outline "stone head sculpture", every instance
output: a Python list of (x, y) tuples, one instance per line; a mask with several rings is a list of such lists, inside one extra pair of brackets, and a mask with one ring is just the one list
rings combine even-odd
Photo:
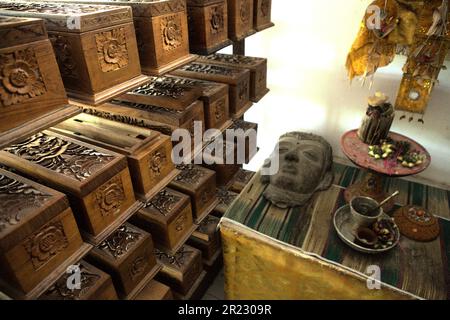
[[(262, 175), (261, 181), (268, 185), (263, 195), (267, 199), (275, 205), (281, 208), (286, 208), (300, 206), (304, 205), (313, 195), (315, 192), (328, 189), (331, 185), (333, 181), (332, 162), (332, 149), (329, 143), (322, 137), (314, 134), (298, 132), (290, 132), (280, 137), (278, 144), (279, 153), (278, 157), (279, 161), (279, 171), (272, 175)], [(264, 165), (266, 167), (272, 166), (269, 158)], [(272, 159), (277, 156), (275, 149)]]

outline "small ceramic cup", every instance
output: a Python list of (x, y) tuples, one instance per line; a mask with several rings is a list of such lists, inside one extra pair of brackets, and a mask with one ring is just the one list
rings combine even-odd
[(383, 212), (382, 208), (380, 208), (374, 212), (371, 210), (375, 208), (380, 204), (375, 200), (368, 197), (354, 197), (350, 202), (350, 209), (355, 228), (362, 227), (369, 227), (373, 225), (381, 216)]

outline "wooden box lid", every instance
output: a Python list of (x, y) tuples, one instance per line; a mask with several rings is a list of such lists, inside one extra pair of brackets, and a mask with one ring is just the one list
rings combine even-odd
[(239, 195), (239, 194), (233, 191), (224, 189), (225, 188), (219, 188), (216, 193), (219, 203), (214, 210), (221, 213), (222, 214), (224, 214), (228, 208)]
[(189, 196), (169, 188), (165, 188), (156, 195), (156, 196), (149, 200), (145, 203), (143, 208), (137, 213), (141, 219), (148, 220), (151, 222), (157, 222), (164, 225), (168, 225), (176, 218), (178, 213), (191, 201)]
[(83, 197), (92, 192), (128, 166), (125, 156), (100, 148), (48, 131), (42, 131), (0, 151), (0, 162), (1, 162), (36, 179), (47, 181), (53, 187), (78, 197)]
[(188, 164), (190, 165), (177, 165), (176, 168), (181, 171), (175, 179), (170, 183), (184, 191), (187, 189), (194, 191), (203, 185), (211, 176), (215, 176), (215, 172), (212, 170), (202, 167), (203, 166)]
[(118, 6), (112, 6), (85, 4), (34, 2), (12, 2), (2, 0), (0, 3), (0, 15), (41, 18), (45, 21), (47, 30), (52, 31), (61, 31), (65, 32), (78, 33), (90, 31), (121, 24), (132, 21), (132, 12), (130, 7)]
[[(135, 17), (155, 17), (167, 14), (174, 13), (186, 10), (186, 0), (59, 0), (58, 2), (89, 4), (104, 5), (124, 6), (128, 6), (132, 8), (134, 18)], [(43, 0), (51, 2), (55, 0)]]
[(184, 84), (171, 77), (151, 77), (149, 82), (133, 90), (118, 98), (118, 100), (169, 108), (169, 109), (184, 110), (202, 95), (202, 89), (191, 84)]
[(79, 140), (111, 150), (126, 155), (131, 155), (158, 140), (161, 135), (159, 132), (135, 126), (125, 124), (94, 116), (82, 113), (56, 125), (50, 130), (70, 137)]
[(232, 65), (241, 68), (247, 68), (252, 70), (264, 63), (268, 63), (266, 58), (253, 57), (241, 55), (224, 54), (220, 53), (216, 53), (206, 56), (199, 56), (198, 61), (206, 63), (217, 63), (223, 65)]
[(39, 19), (31, 18), (26, 18), (6, 16), (0, 16), (0, 37), (2, 40), (0, 43), (0, 49), (28, 43), (36, 41), (43, 40), (47, 39), (48, 37), (43, 20)]
[(146, 128), (157, 131), (165, 135), (171, 135), (172, 133), (177, 127), (168, 125), (154, 120), (150, 113), (140, 109), (132, 107), (133, 103), (130, 106), (123, 104), (106, 103), (101, 105), (93, 107), (94, 106), (83, 106), (83, 112), (89, 114), (99, 117), (118, 122), (132, 125)]
[(201, 253), (199, 250), (188, 245), (183, 245), (181, 249), (177, 251), (174, 255), (169, 254), (158, 249), (155, 249), (156, 258), (163, 266), (163, 270), (172, 269), (177, 271), (181, 274), (186, 274), (194, 263), (196, 259), (201, 259)]
[(222, 97), (224, 95), (228, 95), (229, 88), (227, 84), (217, 82), (201, 80), (189, 78), (180, 77), (169, 75), (164, 78), (171, 78), (176, 83), (182, 85), (188, 85), (197, 87), (202, 90), (202, 95), (200, 99), (207, 102), (215, 100)]
[(0, 169), (0, 251), (5, 252), (22, 241), (33, 232), (38, 230), (44, 225), (70, 206), (65, 195), (52, 189), (46, 187), (5, 170)]
[(192, 62), (172, 72), (174, 75), (190, 77), (199, 78), (210, 81), (222, 82), (231, 85), (237, 85), (244, 78), (249, 76), (250, 71), (248, 70), (227, 66), (221, 66), (217, 65), (198, 62)]
[(190, 7), (202, 7), (219, 3), (226, 3), (226, 0), (187, 0), (187, 6)]
[(126, 260), (133, 252), (135, 248), (139, 247), (150, 235), (146, 232), (126, 222), (115, 231), (106, 239), (91, 250), (90, 255), (107, 261), (112, 265), (120, 266), (122, 262)]
[(103, 286), (108, 285), (108, 280), (110, 280), (110, 276), (104, 272), (95, 267), (83, 260), (78, 263), (81, 274), (81, 289), (70, 290), (67, 285), (68, 278), (70, 274), (65, 272), (44, 294), (39, 297), (39, 300), (88, 300), (96, 298), (96, 293), (104, 290)]
[(183, 124), (189, 121), (193, 118), (197, 103), (202, 103), (199, 101), (197, 101), (188, 106), (184, 111), (167, 108), (146, 104), (130, 102), (126, 101), (114, 100), (111, 104), (116, 104), (120, 106), (124, 106), (132, 108), (139, 110), (143, 113), (147, 113), (149, 118), (151, 120), (177, 127), (179, 127)]

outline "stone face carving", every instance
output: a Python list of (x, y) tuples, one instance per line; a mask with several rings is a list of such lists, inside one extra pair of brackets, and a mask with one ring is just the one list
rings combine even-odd
[(18, 50), (13, 52), (0, 54), (0, 106), (9, 106), (21, 103), (27, 100), (44, 94), (47, 90), (39, 68), (37, 60), (33, 49), (26, 49), (24, 50)]
[(267, 199), (275, 205), (281, 208), (285, 208), (305, 205), (311, 198), (315, 192), (329, 188), (333, 182), (332, 161), (332, 149), (328, 142), (320, 136), (312, 134), (299, 132), (290, 132), (280, 137), (278, 144), (279, 150), (279, 154), (275, 150), (270, 159), (266, 160), (264, 167), (270, 167), (272, 162), (278, 158), (279, 162), (279, 170), (273, 175), (262, 175), (261, 180), (264, 183), (269, 185), (263, 195)]

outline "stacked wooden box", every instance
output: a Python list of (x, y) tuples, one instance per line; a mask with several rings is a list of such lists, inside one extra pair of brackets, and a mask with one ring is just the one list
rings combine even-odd
[[(254, 31), (242, 31), (242, 21), (254, 20), (257, 2), (243, 1), (237, 5), (223, 0), (161, 0), (155, 1), (69, 0), (58, 3), (12, 2), (0, 0), (0, 34), (4, 40), (0, 45), (0, 242), (2, 249), (0, 261), (0, 290), (15, 299), (61, 299), (66, 300), (103, 299), (184, 299), (199, 298), (206, 285), (221, 267), (221, 248), (217, 230), (218, 218), (230, 203), (242, 170), (238, 165), (175, 165), (172, 160), (172, 149), (175, 144), (169, 137), (178, 129), (186, 129), (192, 142), (208, 130), (209, 134), (199, 147), (183, 157), (191, 162), (212, 140), (225, 136), (227, 128), (256, 129), (256, 125), (239, 119), (250, 106), (267, 92), (265, 82), (266, 60), (234, 56), (201, 57), (193, 71), (187, 72), (196, 56), (189, 54), (187, 12), (190, 16), (190, 38), (195, 52), (210, 54), (229, 44), (231, 39), (247, 36)], [(226, 141), (226, 149), (236, 149), (235, 141)], [(201, 41), (195, 38), (197, 28), (203, 28)], [(141, 75), (145, 73), (156, 76), (172, 70), (174, 74), (157, 77)], [(252, 157), (246, 144), (246, 161)]]

